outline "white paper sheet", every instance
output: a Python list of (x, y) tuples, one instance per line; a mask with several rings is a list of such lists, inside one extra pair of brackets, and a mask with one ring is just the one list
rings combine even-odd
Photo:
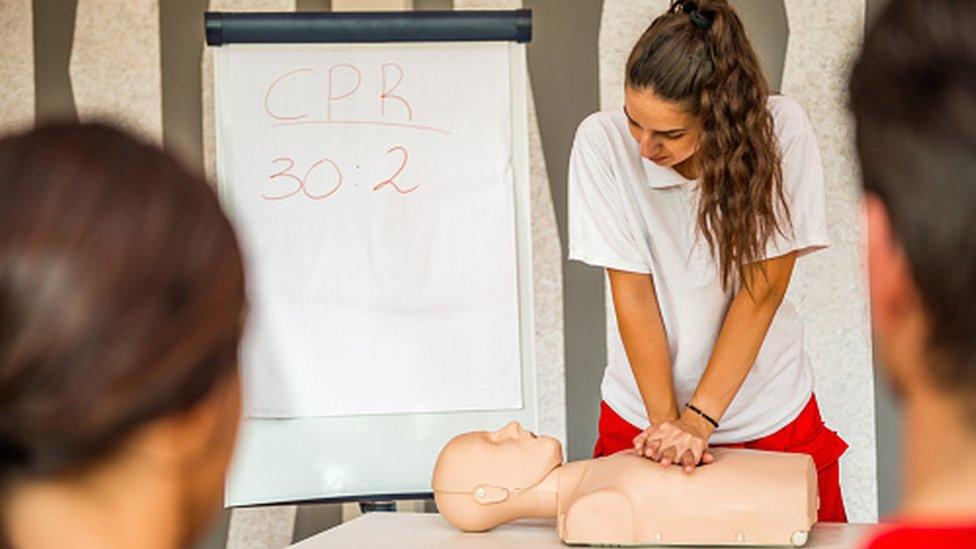
[(521, 407), (508, 44), (430, 45), (389, 46), (223, 47), (216, 57), (219, 174), (223, 196), (238, 229), (246, 257), (252, 314), (242, 354), (248, 416), (282, 417), (504, 409)]

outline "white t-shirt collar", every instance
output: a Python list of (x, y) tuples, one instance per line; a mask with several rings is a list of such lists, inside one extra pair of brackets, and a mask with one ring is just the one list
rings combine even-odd
[(660, 166), (645, 158), (641, 157), (641, 161), (646, 177), (646, 181), (649, 186), (656, 189), (662, 189), (669, 188), (691, 183), (692, 181), (684, 177), (674, 169)]

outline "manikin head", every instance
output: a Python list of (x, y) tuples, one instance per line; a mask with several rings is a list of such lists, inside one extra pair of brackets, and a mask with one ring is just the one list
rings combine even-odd
[(480, 431), (461, 434), (449, 441), (438, 457), (433, 473), (432, 486), (439, 512), (452, 524), (465, 531), (483, 531), (525, 515), (525, 491), (539, 483), (562, 462), (562, 450), (559, 441), (551, 437), (540, 437), (523, 429), (518, 422), (512, 422), (494, 432)]

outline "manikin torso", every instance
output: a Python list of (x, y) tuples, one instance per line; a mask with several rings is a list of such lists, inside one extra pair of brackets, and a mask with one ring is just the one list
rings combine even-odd
[(513, 422), (500, 431), (468, 433), (456, 437), (446, 446), (438, 460), (432, 483), (439, 511), (450, 522), (464, 531), (481, 531), (522, 517), (556, 517), (558, 537), (566, 543), (627, 545), (650, 544), (695, 544), (802, 545), (817, 515), (817, 478), (811, 457), (804, 455), (714, 448), (715, 462), (686, 475), (678, 466), (665, 467), (628, 451), (607, 457), (562, 464), (560, 443), (549, 437), (536, 437)]

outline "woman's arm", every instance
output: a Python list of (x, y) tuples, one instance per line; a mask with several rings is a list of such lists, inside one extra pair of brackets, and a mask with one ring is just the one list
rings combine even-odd
[(651, 275), (607, 269), (619, 331), (650, 422), (654, 425), (677, 420), (679, 415), (671, 373), (668, 342), (657, 300)]
[[(728, 309), (710, 359), (691, 401), (694, 405), (712, 418), (719, 420), (732, 401), (753, 365), (772, 321), (786, 293), (796, 258), (795, 252), (760, 262), (745, 269), (751, 291), (740, 289)], [(700, 462), (708, 440), (714, 428), (707, 420), (689, 409), (683, 409), (679, 419), (675, 422), (662, 425), (647, 434), (644, 447), (646, 455), (667, 465), (678, 460), (689, 471)]]
[(740, 289), (731, 303), (706, 369), (691, 400), (693, 404), (711, 417), (717, 420), (723, 415), (741, 386), (755, 361), (773, 319), (786, 293), (795, 263), (796, 252), (788, 254), (751, 265), (745, 269), (752, 292)]

